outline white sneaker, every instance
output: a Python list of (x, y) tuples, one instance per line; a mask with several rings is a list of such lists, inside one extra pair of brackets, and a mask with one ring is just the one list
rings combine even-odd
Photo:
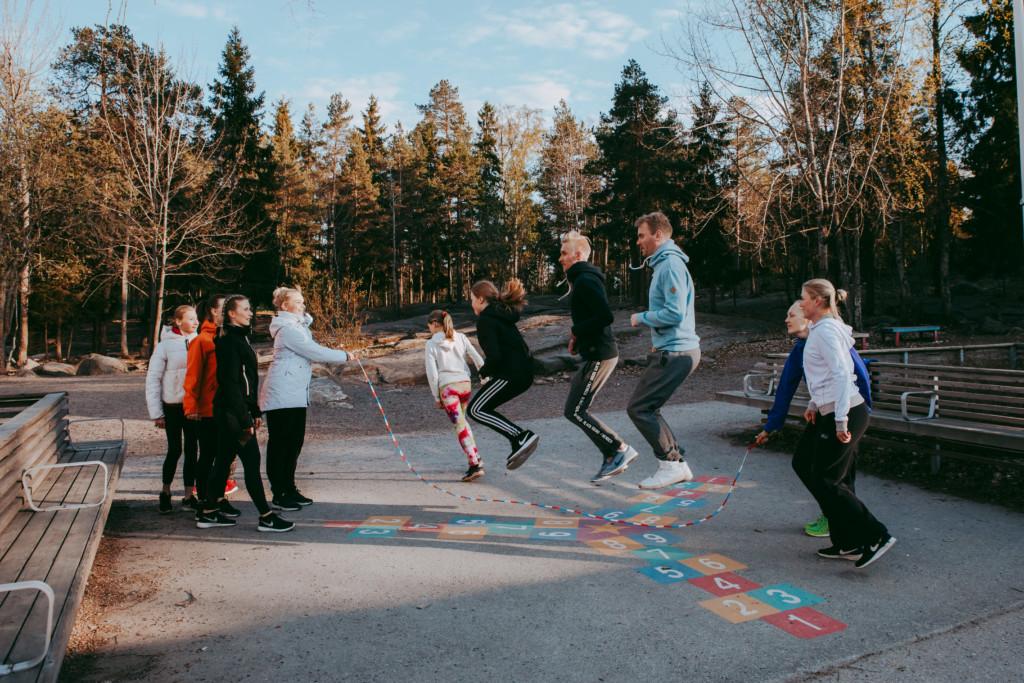
[(640, 489), (656, 489), (665, 487), (677, 483), (689, 481), (693, 479), (693, 475), (688, 465), (685, 461), (659, 461), (659, 468), (653, 475), (641, 481), (638, 485)]

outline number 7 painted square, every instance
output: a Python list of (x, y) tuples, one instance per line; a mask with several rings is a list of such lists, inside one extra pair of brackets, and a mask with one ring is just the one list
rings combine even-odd
[(797, 609), (781, 612), (765, 616), (763, 620), (796, 637), (804, 639), (809, 639), (840, 632), (846, 629), (847, 625), (809, 607), (802, 607)]
[(778, 610), (743, 593), (739, 593), (734, 595), (703, 601), (698, 604), (731, 623), (741, 623), (758, 619), (775, 614)]

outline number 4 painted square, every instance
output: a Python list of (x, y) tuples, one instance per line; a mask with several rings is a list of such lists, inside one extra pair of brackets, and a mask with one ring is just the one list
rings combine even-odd
[(763, 617), (763, 620), (798, 638), (808, 639), (840, 632), (846, 629), (847, 625), (809, 607), (802, 607), (797, 609), (781, 612)]

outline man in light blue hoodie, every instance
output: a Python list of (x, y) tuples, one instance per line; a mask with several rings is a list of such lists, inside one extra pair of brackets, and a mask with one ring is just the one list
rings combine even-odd
[(672, 225), (661, 211), (640, 216), (635, 223), (638, 247), (653, 271), (649, 292), (648, 310), (631, 316), (631, 326), (647, 325), (652, 330), (652, 350), (648, 358), (648, 365), (629, 402), (628, 413), (633, 423), (651, 446), (659, 462), (659, 468), (654, 474), (638, 484), (641, 489), (654, 489), (693, 479), (693, 475), (684, 458), (685, 449), (679, 445), (671, 429), (660, 413), (661, 408), (676, 390), (698, 366), (700, 359), (699, 337), (695, 334), (693, 281), (687, 268), (688, 258), (672, 239)]

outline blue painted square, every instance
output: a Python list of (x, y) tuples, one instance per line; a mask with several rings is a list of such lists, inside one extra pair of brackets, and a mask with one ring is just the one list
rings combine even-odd
[(663, 507), (672, 512), (677, 514), (682, 510), (699, 508), (706, 505), (707, 501), (703, 499), (685, 498), (675, 498), (672, 502), (663, 504)]
[(522, 537), (529, 537), (534, 530), (532, 520), (528, 521), (518, 520), (511, 520), (507, 521), (499, 521), (486, 524), (488, 535)]
[(556, 541), (567, 542), (577, 540), (577, 529), (573, 528), (534, 528), (529, 538), (533, 540)]
[(666, 562), (661, 564), (653, 564), (637, 569), (638, 572), (646, 576), (656, 582), (664, 584), (670, 584), (684, 582), (691, 578), (696, 578), (702, 574), (689, 567), (676, 562)]
[(398, 527), (365, 527), (358, 528), (348, 534), (348, 538), (355, 539), (365, 539), (372, 540), (376, 538), (390, 537), (397, 535)]
[(646, 503), (640, 503), (629, 507), (625, 511), (627, 517), (642, 514), (655, 515), (664, 514), (667, 503), (658, 504)]
[(621, 532), (625, 535), (643, 545), (651, 547), (661, 547), (673, 545), (682, 541), (682, 536), (679, 534), (659, 529), (627, 528)]
[(703, 482), (692, 481), (688, 482), (684, 482), (673, 486), (670, 488), (683, 489), (699, 489), (703, 486)]
[(656, 546), (632, 551), (631, 554), (654, 565), (663, 565), (667, 563), (677, 562), (683, 559), (687, 559), (694, 556), (692, 553), (671, 547), (658, 547)]
[(748, 591), (748, 595), (781, 611), (785, 611), (817, 604), (823, 602), (822, 598), (789, 584), (778, 584), (761, 588), (752, 591)]
[(637, 513), (631, 513), (625, 509), (621, 508), (606, 508), (596, 512), (596, 514), (608, 520), (621, 520), (631, 516)]
[(496, 521), (495, 517), (479, 516), (461, 516), (450, 519), (449, 524), (464, 526), (477, 526), (484, 527), (488, 524)]

